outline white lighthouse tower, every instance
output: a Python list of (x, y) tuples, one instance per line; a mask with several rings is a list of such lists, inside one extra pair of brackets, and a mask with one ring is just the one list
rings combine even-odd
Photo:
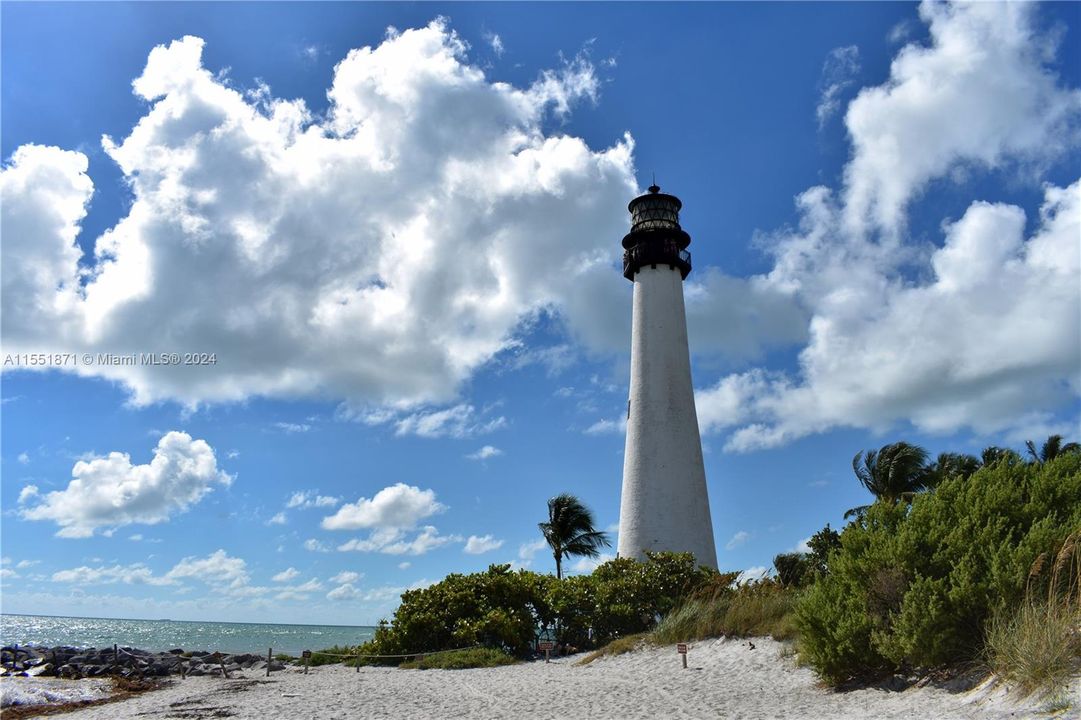
[(624, 276), (634, 283), (631, 372), (618, 544), (618, 556), (642, 559), (645, 551), (691, 551), (699, 564), (717, 568), (717, 562), (691, 374), (682, 282), (691, 271), (690, 237), (679, 225), (680, 200), (654, 185), (628, 205), (632, 218), (632, 230), (624, 239)]

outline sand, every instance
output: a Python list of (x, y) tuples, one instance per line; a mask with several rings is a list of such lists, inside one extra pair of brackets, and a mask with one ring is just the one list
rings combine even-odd
[[(899, 693), (875, 688), (838, 693), (821, 687), (810, 669), (798, 667), (777, 642), (756, 638), (754, 651), (741, 641), (706, 641), (690, 645), (689, 668), (684, 670), (673, 647), (655, 648), (598, 660), (584, 667), (576, 664), (580, 656), (497, 668), (453, 671), (362, 668), (360, 672), (338, 665), (313, 668), (308, 676), (295, 669), (273, 673), (269, 679), (249, 670), (246, 678), (226, 679), (203, 677), (173, 680), (166, 688), (107, 705), (85, 708), (64, 716), (80, 720), (126, 718), (210, 718), (324, 720), (375, 718), (600, 718), (715, 718), (757, 720), (780, 718), (875, 718), (884, 720), (1048, 717), (1037, 702), (1015, 704), (1004, 688), (988, 683), (964, 693), (929, 686), (913, 687)], [(1077, 717), (1074, 709), (1057, 717)]]

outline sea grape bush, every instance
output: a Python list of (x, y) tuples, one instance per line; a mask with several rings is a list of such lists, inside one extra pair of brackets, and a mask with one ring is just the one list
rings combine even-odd
[(978, 658), (987, 624), (995, 614), (1020, 606), (1029, 569), (1039, 553), (1053, 551), (1071, 532), (1081, 528), (1081, 455), (1069, 452), (1044, 463), (1023, 463), (1016, 457), (986, 465), (967, 478), (959, 474), (944, 480), (931, 492), (917, 494), (911, 505), (876, 502), (840, 535), (841, 548), (830, 552), (828, 573), (818, 577), (799, 599), (796, 614), (803, 655), (826, 679), (835, 682), (862, 675), (896, 669), (931, 667)]
[(603, 564), (590, 575), (573, 576), (559, 580), (552, 576), (523, 570), (512, 572), (509, 565), (491, 565), (487, 571), (465, 575), (455, 573), (426, 588), (404, 592), (392, 623), (381, 623), (372, 640), (361, 647), (361, 653), (386, 655), (429, 652), (480, 645), (502, 649), (516, 655), (525, 655), (532, 649), (538, 627), (552, 627), (560, 642), (580, 648), (591, 647), (617, 637), (653, 628), (658, 618), (670, 612), (682, 599), (710, 582), (717, 573), (710, 569), (696, 566), (691, 553), (654, 553), (644, 562), (621, 558)]

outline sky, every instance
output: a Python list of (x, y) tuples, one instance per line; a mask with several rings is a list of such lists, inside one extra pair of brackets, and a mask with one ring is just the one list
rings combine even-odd
[[(685, 284), (693, 378), (720, 569), (757, 573), (869, 498), (850, 469), (855, 452), (903, 439), (939, 454), (1081, 433), (1081, 5), (892, 3), (60, 4), (0, 4), (1, 367), (0, 606), (5, 613), (369, 625), (391, 615), (401, 591), (497, 563), (551, 573), (555, 565), (538, 532), (549, 496), (577, 494), (616, 543), (628, 383), (632, 285), (621, 276), (620, 240), (630, 226), (625, 204), (653, 181), (682, 199), (694, 269)], [(597, 561), (571, 560), (570, 572), (590, 572)]]

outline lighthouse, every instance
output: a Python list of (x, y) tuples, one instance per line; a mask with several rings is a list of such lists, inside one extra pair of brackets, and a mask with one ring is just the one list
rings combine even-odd
[(694, 401), (682, 283), (691, 271), (690, 236), (678, 224), (682, 202), (655, 185), (629, 203), (632, 223), (631, 232), (624, 237), (624, 276), (633, 283), (633, 319), (630, 380), (618, 544), (618, 556), (642, 559), (646, 551), (692, 552), (699, 564), (717, 568), (717, 562), (698, 423)]

